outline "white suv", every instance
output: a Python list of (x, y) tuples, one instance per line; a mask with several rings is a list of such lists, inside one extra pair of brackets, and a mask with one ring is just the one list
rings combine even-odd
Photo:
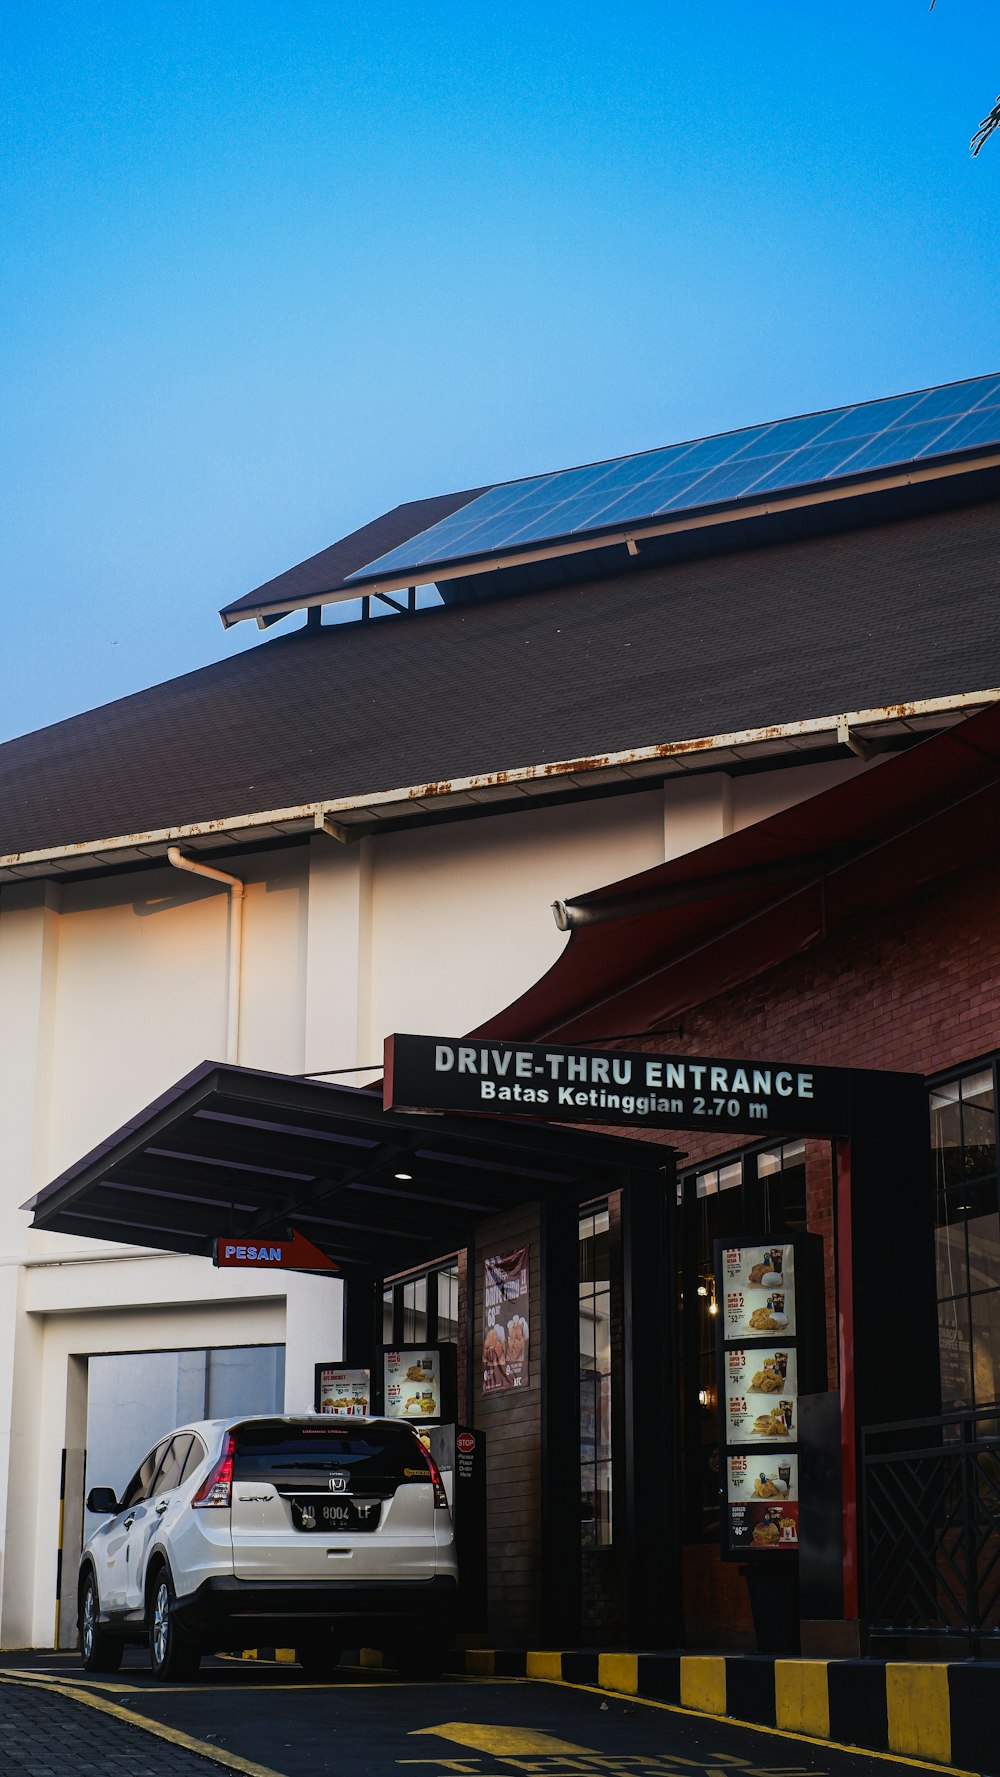
[(275, 1416), (193, 1423), (163, 1438), (143, 1461), (119, 1500), (109, 1487), (93, 1488), (87, 1496), (87, 1510), (108, 1515), (82, 1548), (78, 1595), (82, 1660), (90, 1671), (117, 1671), (126, 1642), (149, 1641), (153, 1672), (164, 1680), (189, 1675), (204, 1652), (262, 1646), (292, 1646), (308, 1672), (321, 1676), (335, 1666), (345, 1645), (380, 1647), (401, 1671), (428, 1674), (440, 1668), (455, 1622), (458, 1576), (452, 1521), (440, 1472), (411, 1428), (390, 1420)]

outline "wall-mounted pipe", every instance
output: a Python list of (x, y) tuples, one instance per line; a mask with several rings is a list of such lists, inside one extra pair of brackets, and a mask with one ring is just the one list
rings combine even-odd
[(166, 853), (169, 863), (176, 869), (223, 884), (230, 892), (226, 1036), (226, 1062), (238, 1063), (242, 973), (242, 919), (245, 884), (243, 880), (209, 865), (198, 862), (185, 855), (178, 846), (169, 846)]

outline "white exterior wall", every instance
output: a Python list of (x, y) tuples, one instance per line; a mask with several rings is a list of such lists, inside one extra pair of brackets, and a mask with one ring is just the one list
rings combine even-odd
[[(286, 1407), (311, 1408), (313, 1362), (340, 1353), (340, 1284), (326, 1279), (218, 1273), (206, 1259), (134, 1254), (134, 1249), (30, 1231), (20, 1204), (201, 1061), (225, 1054), (229, 896), (225, 890), (167, 867), (66, 885), (19, 884), (0, 889), (0, 1121), (4, 1136), (0, 1192), (0, 1647), (53, 1644), (61, 1451), (78, 1443), (86, 1356), (95, 1352), (282, 1342), (286, 1343)], [(383, 1038), (393, 1030), (464, 1033), (524, 991), (555, 961), (566, 939), (556, 930), (549, 904), (624, 877), (719, 837), (863, 768), (849, 761), (731, 780), (717, 772), (637, 793), (547, 807), (529, 801), (518, 811), (369, 838), (347, 847), (322, 834), (303, 847), (226, 860), (246, 882), (239, 1061), (287, 1073), (380, 1064)]]

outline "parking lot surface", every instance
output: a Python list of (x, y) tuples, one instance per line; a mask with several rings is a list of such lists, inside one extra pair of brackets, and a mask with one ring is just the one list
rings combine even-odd
[(886, 1777), (893, 1771), (943, 1769), (734, 1724), (666, 1706), (574, 1686), (532, 1680), (453, 1677), (425, 1683), (407, 1682), (390, 1673), (343, 1666), (327, 1684), (308, 1683), (296, 1666), (210, 1659), (190, 1683), (174, 1686), (156, 1683), (141, 1652), (129, 1650), (119, 1675), (99, 1677), (85, 1674), (75, 1654), (0, 1655), (0, 1772), (9, 1777), (76, 1777), (85, 1772), (107, 1777), (219, 1777), (220, 1767), (255, 1777), (471, 1777), (729, 1777)]

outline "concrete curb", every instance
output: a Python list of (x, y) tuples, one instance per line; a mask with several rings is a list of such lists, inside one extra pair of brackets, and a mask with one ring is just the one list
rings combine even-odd
[(455, 1654), (448, 1668), (472, 1676), (525, 1677), (588, 1685), (737, 1720), (885, 1753), (896, 1753), (976, 1773), (1000, 1773), (1000, 1744), (995, 1724), (996, 1700), (1000, 1692), (1000, 1663), (941, 1663), (800, 1659), (760, 1655), (706, 1655), (667, 1653), (473, 1649)]

